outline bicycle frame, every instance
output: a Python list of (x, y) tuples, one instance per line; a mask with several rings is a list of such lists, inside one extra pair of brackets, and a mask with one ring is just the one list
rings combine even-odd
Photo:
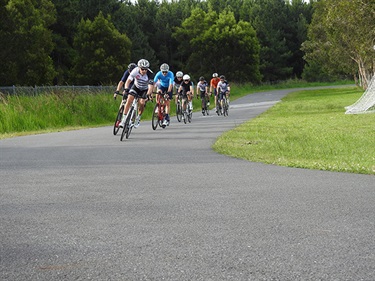
[(161, 95), (159, 94), (158, 93), (159, 97), (157, 98), (157, 102), (155, 106), (153, 111), (152, 122), (152, 127), (155, 131), (158, 125), (164, 128), (162, 125), (165, 115), (165, 102), (166, 98), (165, 97), (166, 93), (164, 91)]
[(176, 111), (176, 115), (178, 122), (181, 122), (182, 118), (182, 113), (183, 115), (182, 108), (182, 96), (178, 94), (177, 98)]
[(136, 117), (138, 117), (138, 97), (134, 97), (132, 104), (128, 112), (126, 119), (121, 136), (120, 140), (122, 141), (124, 137), (125, 135), (127, 140), (128, 139), (133, 128)]
[(205, 92), (205, 94), (203, 98), (201, 98), (202, 112), (204, 116), (206, 114), (209, 115), (209, 112), (208, 105), (207, 105), (209, 100), (209, 96), (207, 92)]
[[(122, 99), (117, 113), (115, 123), (114, 121), (113, 134), (115, 135), (117, 134), (120, 128), (119, 125), (121, 121), (123, 114), (124, 109), (126, 101), (126, 100)], [(118, 95), (122, 96), (124, 95), (119, 93)]]

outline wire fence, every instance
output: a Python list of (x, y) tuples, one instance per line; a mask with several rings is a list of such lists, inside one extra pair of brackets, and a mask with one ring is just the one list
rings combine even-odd
[(90, 93), (109, 92), (113, 92), (116, 90), (116, 86), (88, 86), (90, 85), (80, 86), (71, 85), (69, 86), (36, 86), (32, 87), (16, 86), (0, 87), (0, 94), (9, 95), (29, 95), (31, 96), (35, 95), (52, 93), (67, 92), (73, 93), (76, 92), (83, 93), (85, 92)]

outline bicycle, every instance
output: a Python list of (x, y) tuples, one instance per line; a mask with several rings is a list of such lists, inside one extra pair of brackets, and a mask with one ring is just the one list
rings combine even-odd
[[(120, 125), (123, 114), (124, 108), (126, 103), (126, 99), (122, 99), (119, 109), (117, 114), (116, 119), (114, 123), (113, 132), (114, 135), (118, 135), (117, 134), (120, 128), (119, 123)], [(124, 95), (119, 93), (118, 95), (122, 96)]]
[(187, 122), (191, 123), (192, 117), (192, 111), (189, 106), (188, 103), (189, 103), (187, 99), (188, 98), (183, 98), (182, 101), (183, 102), (182, 109), (184, 104), (185, 106), (185, 110), (182, 110), (182, 114), (184, 123), (186, 124)]
[(218, 99), (216, 103), (216, 112), (218, 116), (222, 115), (222, 109), (220, 104), (220, 100)]
[(127, 140), (128, 139), (134, 126), (136, 118), (139, 118), (138, 113), (138, 97), (134, 97), (134, 99), (126, 117), (125, 123), (123, 127), (123, 129), (120, 139), (121, 142), (125, 136)]
[(163, 92), (160, 96), (159, 94), (159, 99), (154, 108), (152, 118), (152, 126), (153, 130), (157, 130), (155, 129), (159, 126), (158, 125), (164, 129), (166, 126), (162, 124), (166, 114), (165, 111), (165, 102), (169, 97), (167, 93), (165, 92)]
[(178, 97), (177, 99), (176, 110), (176, 115), (178, 122), (181, 122), (183, 114), (182, 105), (182, 95), (181, 95), (177, 93)]
[(206, 114), (208, 117), (209, 113), (209, 97), (207, 93), (205, 93), (203, 98), (201, 99), (202, 109), (202, 113), (205, 117)]
[(229, 105), (228, 102), (226, 95), (224, 93), (223, 98), (223, 114), (224, 116), (228, 116)]

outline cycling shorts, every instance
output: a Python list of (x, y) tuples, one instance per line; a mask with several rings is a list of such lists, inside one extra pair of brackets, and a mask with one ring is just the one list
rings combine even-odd
[(200, 97), (201, 99), (205, 98), (206, 92), (204, 91), (200, 91)]
[[(168, 87), (165, 87), (162, 86), (158, 87), (158, 93), (159, 95), (162, 93), (167, 93), (169, 97), (169, 100), (171, 100), (173, 96), (173, 92), (168, 92)], [(161, 93), (159, 92), (161, 91)]]
[(144, 90), (142, 90), (138, 89), (134, 84), (133, 87), (130, 89), (129, 94), (135, 97), (142, 99), (147, 99), (147, 95), (148, 89)]
[(225, 92), (220, 92), (219, 96), (219, 100), (222, 100), (224, 95), (230, 92), (227, 91)]

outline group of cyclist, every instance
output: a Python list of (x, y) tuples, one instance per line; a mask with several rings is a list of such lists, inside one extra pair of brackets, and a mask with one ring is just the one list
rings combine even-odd
[[(194, 96), (194, 86), (189, 75), (185, 74), (181, 71), (177, 71), (175, 76), (170, 70), (168, 64), (164, 63), (160, 66), (160, 70), (155, 75), (150, 69), (150, 63), (145, 59), (140, 59), (137, 64), (131, 62), (128, 66), (117, 86), (114, 96), (115, 99), (124, 88), (122, 95), (124, 103), (126, 99), (122, 120), (118, 126), (123, 127), (130, 107), (135, 97), (139, 99), (138, 116), (133, 127), (138, 127), (147, 101), (152, 99), (152, 94), (156, 91), (156, 102), (159, 101), (160, 95), (164, 95), (165, 105), (165, 118), (163, 122), (163, 126), (168, 126), (170, 122), (170, 102), (173, 98), (173, 93), (175, 93), (175, 103), (177, 104), (180, 95), (187, 102), (182, 105), (183, 110), (193, 111), (193, 107), (192, 100)], [(214, 94), (215, 104), (215, 109), (218, 102), (222, 103), (223, 95), (226, 95), (229, 101), (230, 89), (229, 84), (223, 75), (219, 77), (217, 73), (214, 73), (209, 85), (204, 77), (200, 77), (196, 87), (197, 93), (197, 98), (207, 99), (206, 106), (209, 106), (210, 95)], [(202, 104), (202, 113), (204, 113), (203, 102)]]

